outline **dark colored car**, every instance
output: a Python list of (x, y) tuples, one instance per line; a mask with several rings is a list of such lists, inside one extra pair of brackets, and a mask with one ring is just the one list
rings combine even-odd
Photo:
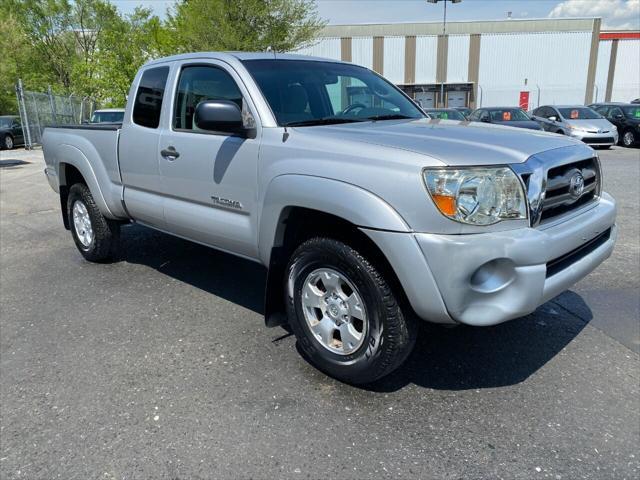
[(431, 118), (438, 119), (449, 120), (462, 121), (466, 121), (465, 116), (461, 112), (456, 109), (450, 108), (442, 108), (438, 109), (434, 108), (425, 109), (425, 111)]
[(24, 145), (24, 138), (20, 118), (17, 116), (0, 116), (0, 149), (10, 150), (16, 146)]
[(536, 130), (543, 130), (539, 123), (529, 117), (521, 108), (515, 107), (487, 107), (477, 109), (469, 116), (469, 120), (515, 127)]
[(468, 119), (471, 114), (473, 110), (471, 108), (465, 107), (453, 107), (454, 109), (458, 111), (467, 119)]
[(595, 110), (617, 127), (621, 144), (628, 147), (640, 144), (640, 104), (610, 103), (595, 103), (588, 106)]

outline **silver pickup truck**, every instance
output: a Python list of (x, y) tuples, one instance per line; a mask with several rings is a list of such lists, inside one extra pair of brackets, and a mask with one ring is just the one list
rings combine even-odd
[(602, 191), (602, 175), (598, 155), (582, 142), (563, 136), (487, 124), (431, 119), (399, 89), (367, 68), (332, 60), (267, 53), (200, 53), (165, 58), (145, 64), (134, 79), (122, 124), (47, 128), (43, 140), (48, 182), (59, 195), (63, 221), (83, 257), (96, 263), (109, 259), (118, 243), (120, 224), (134, 222), (258, 262), (267, 267), (265, 316), (267, 325), (289, 325), (307, 359), (324, 372), (349, 383), (368, 383), (390, 373), (401, 364), (413, 348), (418, 318), (442, 324), (493, 325), (528, 314), (588, 274), (612, 253), (616, 236), (614, 199)]

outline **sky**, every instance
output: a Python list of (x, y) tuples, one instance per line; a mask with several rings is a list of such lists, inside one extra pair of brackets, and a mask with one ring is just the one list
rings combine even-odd
[[(513, 19), (579, 17), (602, 17), (605, 29), (640, 29), (640, 0), (463, 0), (458, 4), (447, 4), (447, 21), (458, 21), (505, 19), (510, 11)], [(319, 16), (332, 24), (382, 23), (442, 21), (443, 4), (431, 4), (424, 0), (315, 0)], [(164, 17), (166, 11), (174, 2), (170, 0), (110, 0), (124, 13), (130, 13), (138, 5), (152, 8), (157, 15)]]

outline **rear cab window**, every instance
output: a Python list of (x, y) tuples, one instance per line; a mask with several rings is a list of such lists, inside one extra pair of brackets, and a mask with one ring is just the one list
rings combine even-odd
[(133, 111), (133, 122), (138, 125), (153, 129), (158, 128), (160, 120), (163, 99), (169, 70), (169, 66), (163, 66), (145, 70), (142, 76), (137, 89)]

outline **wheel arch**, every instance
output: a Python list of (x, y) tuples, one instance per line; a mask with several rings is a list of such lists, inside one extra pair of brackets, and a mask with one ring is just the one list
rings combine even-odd
[[(67, 144), (61, 144), (56, 149), (55, 156), (58, 160), (57, 165), (57, 170), (58, 180), (62, 197), (64, 191), (68, 196), (68, 190), (74, 183), (79, 182), (84, 183), (88, 187), (95, 202), (101, 212), (106, 218), (115, 219), (119, 218), (114, 212), (104, 194), (97, 176), (91, 163), (85, 154), (81, 150), (74, 146)], [(111, 198), (111, 202), (116, 208), (121, 200)], [(106, 193), (114, 193), (111, 189)], [(66, 203), (61, 205), (65, 208)], [(100, 163), (100, 158), (96, 160)], [(102, 178), (106, 178), (103, 173)]]
[(358, 227), (364, 227), (406, 232), (410, 231), (409, 226), (395, 210), (380, 198), (354, 185), (324, 178), (288, 175), (275, 178), (265, 196), (263, 214), (260, 221), (259, 249), (262, 262), (269, 267), (265, 292), (265, 321), (268, 327), (286, 324), (284, 297), (284, 277), (288, 260), (295, 249), (306, 240), (318, 236), (331, 237), (348, 244), (366, 256), (376, 261), (377, 267), (381, 269), (399, 295), (403, 295), (403, 291), (393, 269), (380, 248)]

